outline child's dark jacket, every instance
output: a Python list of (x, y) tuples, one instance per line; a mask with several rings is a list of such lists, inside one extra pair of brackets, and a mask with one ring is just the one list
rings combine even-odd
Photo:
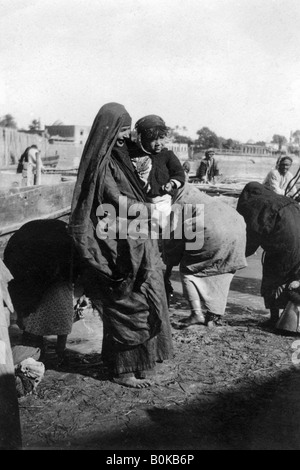
[(149, 181), (151, 189), (147, 196), (151, 197), (155, 197), (163, 194), (160, 187), (168, 183), (172, 178), (180, 182), (182, 186), (185, 182), (185, 173), (180, 161), (176, 155), (171, 151), (167, 149), (163, 149), (159, 154), (151, 156), (152, 162), (152, 168), (149, 177)]

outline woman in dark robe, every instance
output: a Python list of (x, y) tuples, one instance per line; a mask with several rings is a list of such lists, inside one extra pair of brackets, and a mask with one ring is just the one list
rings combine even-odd
[[(151, 204), (145, 202), (145, 198), (141, 185), (129, 156), (127, 142), (130, 132), (131, 118), (124, 107), (117, 103), (108, 103), (100, 109), (95, 119), (83, 152), (73, 197), (70, 221), (70, 231), (85, 267), (83, 278), (85, 293), (100, 312), (103, 320), (103, 338), (102, 355), (104, 363), (112, 373), (112, 380), (122, 385), (137, 388), (148, 386), (152, 384), (146, 371), (153, 371), (157, 362), (161, 362), (172, 357), (171, 331), (163, 279), (162, 264), (156, 238), (128, 236), (128, 224), (134, 221), (137, 215), (148, 226)], [(109, 220), (106, 225), (108, 229), (107, 237), (100, 231), (101, 223)]]
[(287, 285), (299, 277), (300, 273), (300, 207), (298, 203), (289, 197), (277, 194), (273, 191), (256, 182), (251, 182), (246, 185), (241, 194), (238, 201), (237, 210), (244, 217), (247, 228), (247, 235), (246, 256), (251, 256), (261, 246), (264, 251), (263, 258), (263, 267), (261, 289), (261, 294), (264, 298), (265, 307), (270, 310), (270, 318), (266, 324), (274, 327), (279, 318), (280, 310), (284, 309), (290, 299), (290, 295)]

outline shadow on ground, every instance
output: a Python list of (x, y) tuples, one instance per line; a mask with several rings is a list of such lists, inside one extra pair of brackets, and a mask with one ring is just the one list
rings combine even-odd
[(85, 339), (76, 334), (68, 344), (68, 362), (60, 367), (56, 366), (53, 355), (54, 345), (49, 343), (45, 377), (39, 385), (36, 395), (24, 397), (19, 402), (25, 449), (116, 450), (235, 450), (300, 450), (300, 406), (299, 402), (300, 374), (295, 337), (281, 335), (260, 325), (267, 315), (260, 296), (260, 280), (252, 276), (251, 265), (249, 270), (233, 279), (226, 311), (227, 325), (211, 329), (198, 324), (184, 329), (177, 328), (181, 319), (190, 313), (188, 302), (182, 296), (179, 272), (174, 270), (171, 280), (174, 286), (170, 309), (174, 348), (174, 358), (162, 364), (156, 381), (151, 388), (143, 389), (130, 389), (111, 382), (101, 360), (101, 352), (98, 348), (101, 329), (96, 318), (91, 317), (90, 328), (98, 327), (98, 335), (95, 341), (86, 331)]
[[(149, 407), (143, 410), (132, 411), (132, 415), (127, 412), (125, 419), (114, 417), (114, 424), (106, 420), (99, 424), (99, 430), (91, 433), (79, 433), (70, 440), (56, 441), (54, 448), (113, 450), (142, 450), (147, 449), (166, 450), (220, 450), (224, 449), (243, 450), (300, 450), (300, 407), (298, 399), (298, 392), (300, 385), (300, 374), (298, 369), (284, 373), (279, 373), (277, 377), (259, 384), (252, 383), (213, 395), (209, 393), (199, 395), (187, 406), (181, 406), (180, 401), (176, 404), (172, 403), (172, 409), (156, 407)], [(172, 390), (171, 385), (165, 393)]]

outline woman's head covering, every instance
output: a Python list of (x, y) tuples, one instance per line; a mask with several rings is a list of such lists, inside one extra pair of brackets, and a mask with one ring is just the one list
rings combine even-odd
[(116, 103), (108, 103), (100, 108), (99, 112), (95, 118), (86, 143), (82, 155), (78, 172), (78, 175), (74, 191), (71, 211), (73, 216), (78, 206), (80, 193), (91, 196), (94, 190), (94, 186), (99, 173), (100, 169), (110, 156), (111, 152), (121, 128), (131, 124), (131, 118), (123, 105)]
[(77, 247), (84, 258), (92, 259), (93, 257), (88, 248), (89, 244), (89, 234), (91, 234), (91, 217), (96, 187), (98, 183), (101, 191), (101, 185), (105, 177), (105, 172), (102, 171), (105, 164), (110, 157), (113, 146), (114, 147), (118, 134), (123, 126), (131, 125), (131, 118), (123, 105), (116, 103), (108, 103), (101, 107), (94, 121), (84, 148), (79, 167), (77, 179), (74, 190), (71, 208), (71, 213), (69, 225), (70, 231)]
[(238, 200), (237, 210), (244, 218), (248, 228), (248, 230), (257, 234), (268, 233), (272, 231), (277, 221), (277, 213), (287, 206), (297, 204), (293, 199), (285, 196), (276, 194), (274, 191), (257, 182), (251, 182), (246, 184)]
[[(250, 182), (244, 188), (239, 198), (237, 206), (237, 210), (244, 218), (247, 228), (247, 247), (246, 256), (251, 256), (260, 245), (265, 252), (263, 264), (263, 274), (261, 292), (265, 299), (269, 296), (272, 297), (277, 288), (290, 280), (294, 279), (295, 272), (299, 273), (300, 267), (300, 210), (299, 205), (296, 201), (289, 197), (277, 194), (272, 190), (257, 182)], [(273, 294), (270, 296), (270, 290)]]
[[(20, 316), (27, 316), (36, 310), (43, 298), (49, 288), (58, 282), (63, 281), (72, 282), (77, 277), (79, 266), (76, 252), (73, 252), (73, 245), (67, 230), (67, 224), (61, 220), (51, 219), (37, 219), (24, 224), (9, 240), (4, 251), (3, 260), (13, 276), (9, 288), (14, 307)], [(71, 257), (72, 259), (72, 268), (73, 279), (70, 278), (71, 272)]]

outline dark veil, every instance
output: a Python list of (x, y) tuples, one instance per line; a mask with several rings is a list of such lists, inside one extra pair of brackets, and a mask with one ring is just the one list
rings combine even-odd
[(95, 227), (93, 221), (93, 214), (95, 194), (98, 186), (101, 192), (102, 183), (105, 177), (104, 167), (111, 154), (112, 149), (116, 141), (119, 132), (125, 121), (128, 122), (130, 117), (123, 105), (116, 103), (108, 103), (101, 107), (94, 121), (87, 141), (84, 148), (78, 172), (78, 176), (74, 190), (71, 208), (71, 214), (69, 224), (69, 230), (79, 253), (89, 265), (99, 270), (107, 264), (103, 258), (97, 242), (94, 236)]

